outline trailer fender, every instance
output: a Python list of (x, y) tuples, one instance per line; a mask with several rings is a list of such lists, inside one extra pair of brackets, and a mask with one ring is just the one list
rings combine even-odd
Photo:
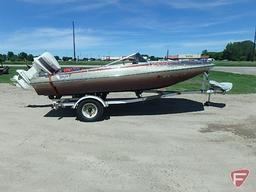
[(86, 100), (87, 99), (93, 99), (99, 101), (103, 106), (104, 107), (108, 107), (108, 104), (103, 100), (99, 97), (91, 95), (86, 95), (88, 96), (85, 96), (81, 98), (74, 104), (72, 108), (74, 109), (77, 108), (78, 104), (82, 101)]

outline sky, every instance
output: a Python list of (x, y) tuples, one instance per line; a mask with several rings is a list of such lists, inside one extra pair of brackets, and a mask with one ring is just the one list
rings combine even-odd
[(48, 51), (55, 55), (64, 56), (72, 56), (72, 21), (75, 21), (76, 29), (77, 54), (80, 58), (85, 57), (122, 56), (137, 52), (158, 56), (165, 56), (168, 48), (171, 54), (200, 53), (205, 49), (212, 51), (222, 51), (225, 47), (227, 43), (232, 42), (246, 40), (253, 40), (254, 33), (256, 22), (256, 0), (7, 0), (1, 0), (0, 23), (0, 53), (5, 53), (8, 51), (13, 51), (17, 53), (24, 51), (36, 55)]

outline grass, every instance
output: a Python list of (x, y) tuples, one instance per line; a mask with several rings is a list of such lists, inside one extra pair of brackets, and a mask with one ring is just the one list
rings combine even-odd
[[(244, 75), (236, 74), (221, 72), (211, 72), (209, 76), (210, 79), (215, 80), (219, 82), (232, 82), (233, 84), (233, 89), (228, 93), (233, 94), (243, 94), (256, 93), (256, 76), (250, 75)], [(175, 91), (173, 90), (177, 91), (192, 90), (200, 88), (202, 83), (202, 76), (198, 76), (191, 79), (181, 83), (175, 85), (168, 88), (168, 90)]]
[(234, 67), (256, 67), (256, 62), (242, 61), (216, 61), (213, 63), (217, 66), (221, 66)]
[(0, 83), (10, 83), (11, 82), (10, 79), (11, 78), (16, 74), (16, 70), (19, 69), (25, 69), (25, 66), (24, 68), (20, 67), (10, 67), (9, 72), (9, 74), (6, 74), (0, 75)]
[(30, 61), (24, 62), (26, 61), (6, 61), (2, 63), (4, 64), (2, 65), (21, 65), (32, 64), (32, 62)]
[[(214, 71), (210, 73), (209, 78), (213, 80), (215, 80), (219, 82), (232, 82), (234, 86), (233, 85), (233, 89), (229, 92), (232, 94), (241, 94), (256, 93), (256, 76), (250, 75), (244, 75), (236, 74), (221, 72), (214, 72)], [(197, 90), (201, 88), (202, 80), (202, 76), (198, 76), (186, 81), (167, 88), (169, 90), (176, 91), (193, 90)], [(11, 78), (16, 74), (16, 70), (22, 68), (20, 67), (10, 67), (9, 74), (3, 75), (0, 76), (0, 83), (10, 83), (10, 78)]]

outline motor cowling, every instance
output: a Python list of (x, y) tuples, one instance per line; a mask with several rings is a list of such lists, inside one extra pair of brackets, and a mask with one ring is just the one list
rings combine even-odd
[(24, 89), (28, 89), (31, 87), (30, 84), (32, 78), (35, 78), (39, 76), (42, 72), (46, 75), (53, 75), (60, 71), (62, 69), (61, 68), (58, 62), (53, 55), (48, 52), (46, 52), (44, 53), (38, 57), (34, 58), (33, 64), (31, 68), (28, 70), (17, 70), (18, 75), (16, 75), (11, 79), (17, 87), (20, 87)]

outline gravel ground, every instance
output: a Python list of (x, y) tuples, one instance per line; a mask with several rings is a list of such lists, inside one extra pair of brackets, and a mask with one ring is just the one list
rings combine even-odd
[(7, 84), (0, 84), (0, 102), (1, 106), (0, 115), (1, 120), (0, 133), (0, 191), (9, 192), (37, 192), (41, 191), (54, 192), (58, 191), (62, 192), (69, 191), (75, 192), (96, 191), (112, 192), (117, 191), (138, 191), (142, 192), (155, 191), (207, 192), (212, 191), (227, 192), (236, 190), (230, 179), (230, 172), (240, 168), (249, 168), (251, 172), (245, 184), (238, 191), (254, 192), (256, 188), (256, 110), (255, 95), (219, 95), (213, 96), (214, 106), (205, 108), (202, 104), (206, 99), (206, 95), (180, 95), (176, 97), (144, 103), (115, 106), (108, 109), (109, 118), (103, 121), (95, 123), (83, 123), (76, 120), (74, 111), (70, 110), (51, 111), (50, 102), (47, 98), (38, 96), (32, 91), (24, 91)]
[(230, 72), (230, 73), (241, 74), (252, 75), (256, 75), (256, 67), (218, 67), (216, 66), (212, 69), (215, 71)]

